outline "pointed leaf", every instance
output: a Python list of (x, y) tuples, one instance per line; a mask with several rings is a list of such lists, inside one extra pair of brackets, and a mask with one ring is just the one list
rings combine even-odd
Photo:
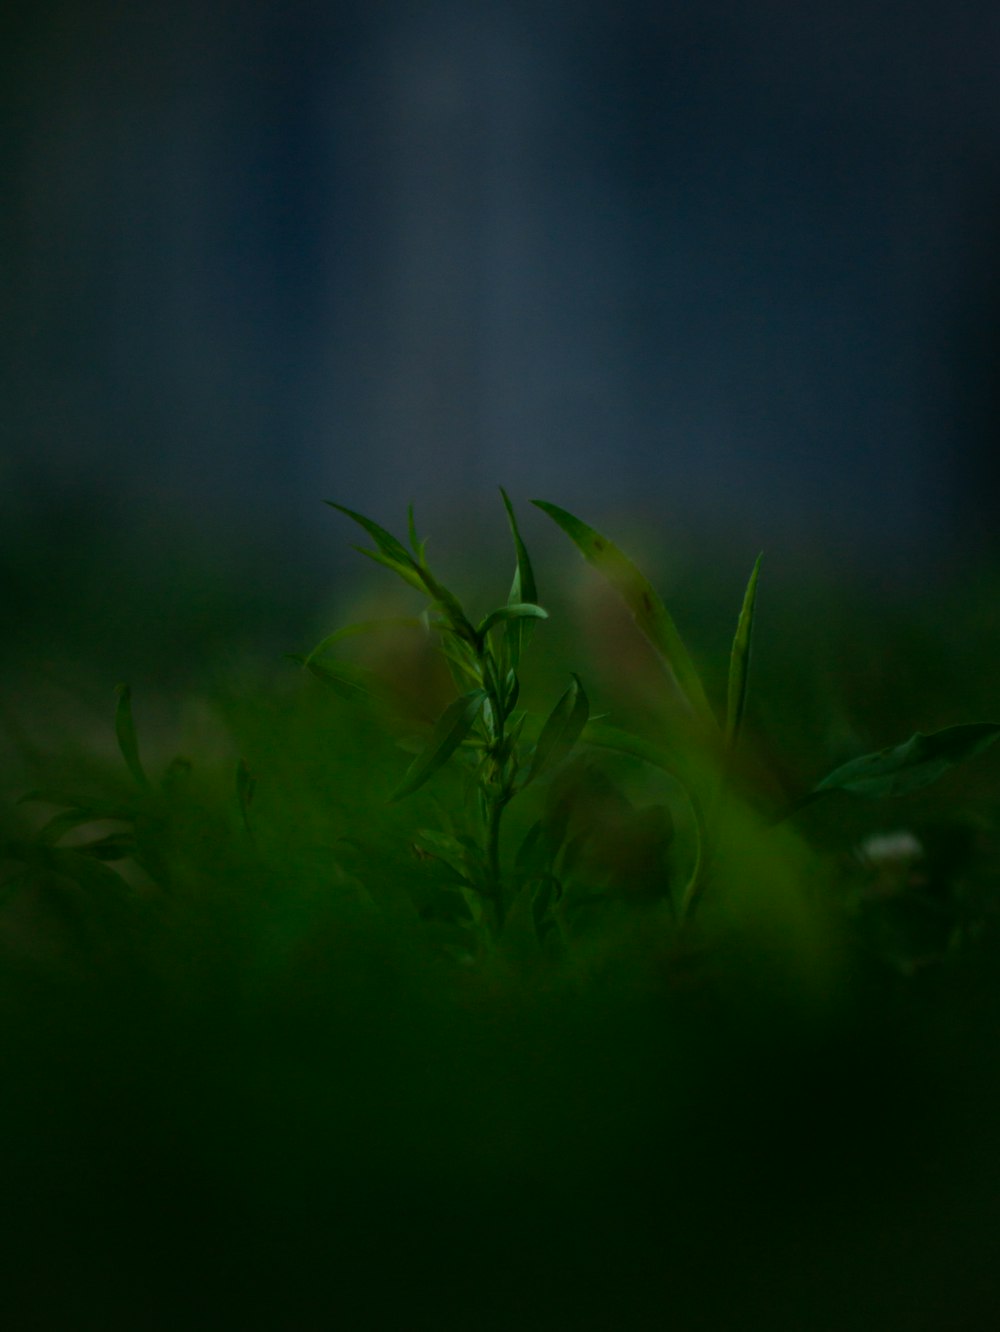
[(150, 784), (140, 761), (136, 734), (131, 709), (131, 690), (129, 685), (123, 683), (116, 686), (118, 697), (115, 720), (115, 728), (119, 746), (125, 762), (137, 783), (144, 788), (148, 788)]
[(417, 569), (416, 562), (401, 543), (386, 530), (376, 523), (360, 514), (332, 501), (324, 501), (330, 506), (345, 514), (364, 529), (372, 538), (381, 553), (388, 559), (405, 568)]
[(370, 696), (370, 691), (363, 675), (357, 668), (340, 662), (311, 660), (300, 654), (285, 654), (288, 659), (294, 661), (329, 686), (341, 697), (351, 701)]
[(548, 514), (567, 534), (587, 561), (607, 578), (630, 610), (640, 630), (654, 648), (667, 672), (692, 711), (711, 730), (715, 732), (717, 725), (699, 676), (668, 611), (650, 583), (633, 562), (608, 539), (560, 507), (535, 499), (534, 504)]
[(497, 623), (504, 621), (530, 619), (548, 619), (548, 612), (536, 604), (523, 603), (510, 603), (493, 611), (483, 619), (476, 631), (481, 640)]
[[(508, 599), (509, 604), (537, 603), (537, 589), (533, 570), (529, 555), (520, 534), (512, 504), (505, 490), (501, 486), (500, 491), (507, 515), (516, 554), (516, 567)], [(520, 655), (530, 639), (534, 627), (529, 623), (515, 623), (509, 625), (507, 639), (512, 666), (516, 669), (519, 663)]]
[(857, 758), (834, 770), (814, 788), (814, 795), (839, 789), (862, 795), (875, 797), (904, 795), (931, 783), (953, 767), (987, 749), (1000, 735), (1000, 724), (972, 723), (953, 726), (928, 734), (918, 732), (903, 744)]
[(406, 582), (420, 592), (425, 593), (426, 588), (418, 570), (409, 567), (379, 551), (372, 551), (359, 545), (351, 547), (364, 556), (394, 572)]
[(469, 733), (487, 697), (485, 690), (476, 689), (453, 701), (437, 721), (432, 732), (429, 744), (410, 766), (402, 782), (392, 794), (391, 800), (396, 801), (415, 791), (435, 772), (443, 766)]
[(757, 557), (748, 583), (731, 651), (728, 683), (725, 745), (727, 750), (735, 749), (739, 737), (745, 706), (758, 579), (763, 554)]
[(579, 678), (573, 673), (571, 684), (557, 702), (542, 728), (524, 784), (526, 786), (547, 768), (556, 766), (566, 758), (581, 735), (589, 714), (589, 701)]
[(88, 800), (84, 802), (77, 797), (61, 792), (45, 790), (32, 790), (20, 797), (16, 804), (37, 803), (49, 804), (68, 808), (76, 812), (86, 811), (92, 819), (129, 820), (133, 819), (138, 811), (133, 807), (108, 802)]

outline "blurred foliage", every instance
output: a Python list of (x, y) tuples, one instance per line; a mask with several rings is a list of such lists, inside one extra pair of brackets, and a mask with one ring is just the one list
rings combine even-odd
[[(418, 685), (381, 713), (346, 703), (257, 643), (220, 651), (212, 608), (179, 586), (147, 612), (135, 658), (106, 674), (100, 624), (62, 636), (59, 615), (37, 606), (5, 652), (0, 961), (5, 1292), (40, 1327), (302, 1327), (567, 1328), (970, 1329), (990, 1325), (1000, 1160), (996, 1132), (1000, 1085), (993, 1054), (1000, 1004), (998, 763), (991, 753), (891, 806), (835, 794), (777, 830), (762, 821), (840, 762), (923, 731), (999, 714), (991, 665), (999, 629), (985, 574), (979, 587), (895, 605), (833, 587), (819, 595), (762, 579), (746, 726), (715, 882), (693, 933), (678, 937), (655, 870), (686, 851), (662, 778), (624, 756), (585, 756), (539, 785), (530, 809), (511, 808), (510, 855), (536, 819), (561, 821), (560, 867), (575, 898), (562, 954), (538, 945), (530, 918), (512, 918), (508, 945), (471, 966), (446, 864), (422, 835), (461, 799), (459, 775), (446, 769), (402, 805), (386, 800), (407, 764), (418, 700), (447, 685), (418, 641), (400, 637), (358, 645), (370, 668)], [(571, 668), (617, 724), (650, 728), (647, 649), (595, 590), (539, 569), (547, 646), (524, 690), (553, 693)], [(670, 605), (718, 702), (740, 588)], [(113, 685), (129, 664), (145, 793), (115, 746)], [(37, 836), (58, 808), (15, 799), (54, 786), (103, 815), (43, 845)], [(231, 588), (243, 623), (276, 624), (264, 588)], [(297, 649), (347, 616), (303, 624), (278, 651)], [(189, 650), (180, 687), (161, 660)]]

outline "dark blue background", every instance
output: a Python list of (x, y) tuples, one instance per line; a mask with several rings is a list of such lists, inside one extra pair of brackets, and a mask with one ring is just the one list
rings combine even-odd
[(889, 582), (941, 568), (954, 575), (995, 548), (1000, 216), (1000, 9), (990, 0), (803, 3), (453, 3), (105, 2), (8, 5), (3, 59), (2, 528), (8, 568), (35, 543), (75, 563), (97, 548), (127, 571), (177, 540), (221, 567), (266, 557), (275, 585), (335, 570), (349, 535), (320, 500), (331, 496), (397, 527), (411, 498), (430, 529), (502, 522), (494, 487), (554, 499), (626, 539), (631, 524), (652, 537), (658, 553), (714, 551), (745, 566), (762, 545), (775, 563), (837, 570), (856, 565)]

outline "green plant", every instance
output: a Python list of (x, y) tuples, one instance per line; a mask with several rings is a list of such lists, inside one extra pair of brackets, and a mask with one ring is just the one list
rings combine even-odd
[[(418, 539), (411, 506), (408, 525), (409, 549), (375, 522), (341, 505), (328, 502), (363, 528), (375, 542), (375, 550), (356, 549), (388, 569), (430, 600), (423, 624), (437, 634), (458, 694), (435, 722), (425, 747), (417, 754), (390, 797), (394, 802), (414, 793), (454, 756), (465, 760), (476, 793), (480, 822), (479, 838), (425, 830), (422, 835), (425, 851), (447, 862), (457, 875), (478, 924), (484, 905), (491, 911), (493, 933), (503, 932), (512, 894), (501, 864), (501, 834), (504, 811), (514, 797), (570, 753), (588, 719), (590, 702), (576, 674), (549, 714), (531, 747), (523, 739), (528, 714), (518, 708), (521, 660), (536, 621), (548, 618), (538, 601), (532, 565), (507, 494), (501, 491), (516, 555), (516, 565), (507, 601), (474, 624), (457, 597), (433, 574), (426, 557), (426, 542)], [(340, 693), (357, 698), (368, 691), (358, 671), (330, 657), (330, 649), (345, 637), (375, 627), (368, 623), (340, 629), (324, 638), (307, 656), (293, 658)]]

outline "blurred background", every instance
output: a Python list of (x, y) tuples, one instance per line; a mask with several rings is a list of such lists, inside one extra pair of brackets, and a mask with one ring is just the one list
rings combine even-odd
[[(161, 660), (213, 636), (270, 628), (284, 641), (356, 565), (348, 523), (320, 503), (331, 497), (400, 530), (409, 499), (427, 529), (476, 567), (506, 539), (495, 487), (503, 483), (519, 506), (538, 495), (575, 510), (654, 564), (745, 573), (762, 546), (772, 568), (899, 594), (935, 583), (957, 586), (995, 557), (1000, 323), (1000, 9), (990, 0), (842, 0), (837, 5), (659, 0), (340, 2), (17, 0), (3, 6), (0, 272), (0, 557), (8, 651), (59, 642), (103, 651), (126, 670), (140, 637)], [(571, 554), (538, 514), (525, 516), (528, 540)]]

